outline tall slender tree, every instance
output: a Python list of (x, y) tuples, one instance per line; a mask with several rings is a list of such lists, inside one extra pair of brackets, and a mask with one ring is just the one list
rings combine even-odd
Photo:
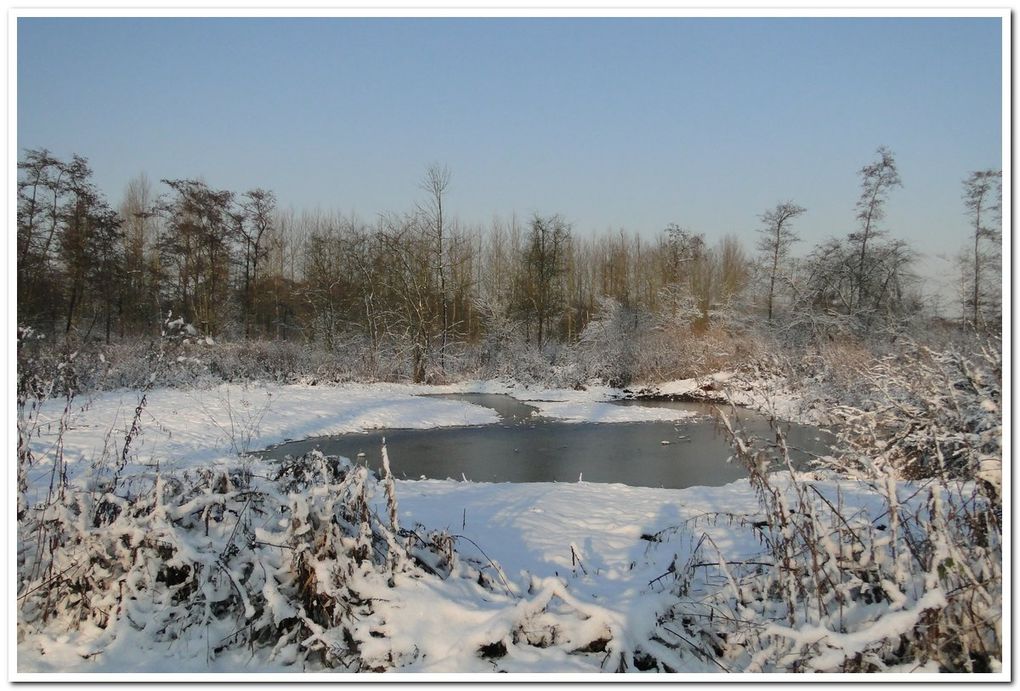
[(440, 368), (445, 370), (445, 359), (450, 331), (450, 300), (447, 288), (447, 280), (444, 215), (444, 198), (451, 179), (450, 169), (444, 165), (434, 164), (428, 167), (420, 186), (429, 196), (421, 209), (426, 219), (435, 249), (435, 265), (440, 295), (441, 311), (441, 325)]
[(268, 255), (267, 240), (272, 231), (276, 205), (275, 194), (260, 187), (246, 192), (240, 203), (240, 212), (238, 216), (238, 227), (243, 249), (242, 304), (242, 318), (245, 337), (250, 337), (252, 333), (252, 322), (258, 311), (258, 299), (259, 263)]
[(121, 336), (126, 328), (137, 329), (156, 327), (161, 323), (159, 301), (159, 274), (157, 256), (155, 251), (154, 194), (150, 180), (144, 172), (129, 181), (125, 189), (123, 200), (119, 208), (123, 223), (124, 255), (123, 278), (119, 310)]
[(60, 254), (65, 271), (65, 283), (67, 291), (64, 332), (69, 334), (74, 324), (76, 312), (86, 297), (88, 274), (94, 259), (93, 247), (96, 213), (102, 202), (99, 193), (91, 182), (91, 171), (86, 160), (76, 155), (66, 167), (68, 199), (62, 208), (63, 225), (57, 239)]
[(537, 344), (541, 347), (547, 336), (551, 320), (561, 309), (564, 296), (560, 279), (566, 265), (567, 246), (570, 240), (570, 228), (560, 216), (542, 217), (536, 214), (532, 219), (529, 242), (523, 257), (524, 271), (521, 277), (525, 282), (523, 293), (526, 301), (526, 310), (536, 322)]
[(885, 205), (890, 189), (902, 186), (893, 154), (887, 147), (882, 146), (876, 150), (877, 159), (860, 170), (861, 184), (861, 193), (856, 206), (856, 216), (860, 230), (850, 234), (850, 243), (857, 251), (855, 278), (855, 297), (852, 307), (853, 311), (860, 311), (869, 299), (869, 288), (867, 254), (869, 243), (885, 232), (880, 229), (880, 221), (885, 217)]
[(215, 190), (199, 180), (163, 180), (171, 189), (171, 195), (162, 201), (161, 207), (168, 220), (159, 243), (163, 264), (174, 269), (176, 313), (183, 315), (186, 320), (199, 326), (207, 335), (215, 335), (222, 324), (226, 307), (229, 303), (230, 238), (236, 222), (232, 214), (233, 192)]
[(762, 235), (757, 246), (769, 265), (769, 284), (767, 300), (768, 310), (768, 320), (771, 325), (773, 319), (775, 287), (781, 264), (787, 257), (790, 248), (799, 238), (792, 229), (793, 220), (807, 211), (805, 208), (795, 204), (791, 200), (777, 204), (775, 208), (765, 212), (760, 217), (763, 226), (758, 230)]
[(971, 324), (976, 330), (982, 324), (982, 294), (985, 290), (983, 268), (992, 261), (983, 247), (989, 243), (997, 245), (1000, 233), (998, 216), (1001, 208), (1001, 170), (973, 171), (963, 182), (963, 197), (971, 227), (973, 246), (970, 281), (971, 285), (970, 298)]
[(51, 298), (55, 288), (46, 238), (47, 225), (50, 239), (55, 232), (59, 221), (60, 198), (64, 191), (62, 180), (64, 164), (44, 149), (26, 151), (23, 159), (19, 162), (17, 226), (17, 279), (19, 321), (40, 325), (44, 313), (51, 312), (55, 304)]

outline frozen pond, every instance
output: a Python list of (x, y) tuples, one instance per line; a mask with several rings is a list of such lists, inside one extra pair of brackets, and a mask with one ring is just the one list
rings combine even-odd
[[(676, 488), (723, 485), (747, 476), (739, 461), (726, 462), (732, 453), (721, 425), (713, 417), (711, 404), (667, 401), (618, 401), (614, 405), (636, 405), (679, 409), (698, 413), (698, 417), (671, 422), (573, 423), (535, 416), (535, 408), (506, 395), (458, 394), (443, 396), (495, 409), (502, 419), (501, 424), (419, 430), (393, 429), (288, 442), (262, 453), (267, 458), (282, 458), (285, 454), (298, 455), (318, 447), (322, 452), (361, 460), (373, 468), (381, 467), (381, 441), (385, 436), (392, 469), (397, 478), (463, 479), (488, 482), (577, 482), (621, 483), (634, 486)], [(796, 462), (828, 451), (828, 433), (810, 426), (783, 424)], [(750, 411), (738, 410), (738, 420), (746, 430), (758, 437), (773, 439), (766, 417)]]

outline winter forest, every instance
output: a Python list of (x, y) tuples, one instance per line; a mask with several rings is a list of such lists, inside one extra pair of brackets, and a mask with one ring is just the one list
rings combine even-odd
[(778, 198), (732, 233), (711, 237), (678, 217), (656, 233), (579, 231), (568, 215), (551, 210), (477, 222), (451, 203), (464, 171), (440, 162), (400, 173), (416, 182), (417, 196), (368, 216), (295, 206), (267, 186), (225, 190), (213, 179), (138, 174), (122, 189), (100, 189), (86, 151), (61, 156), (46, 148), (21, 148), (17, 164), (17, 465), (16, 624), (18, 678), (69, 674), (227, 674), (466, 673), (657, 673), (691, 675), (822, 672), (910, 679), (913, 673), (1009, 673), (1003, 569), (1003, 303), (1003, 174), (999, 167), (959, 171), (954, 294), (940, 293), (917, 269), (926, 249), (902, 239), (886, 213), (904, 187), (894, 145), (861, 150), (843, 231), (819, 242), (798, 233), (812, 212), (794, 197)]
[(810, 248), (798, 247), (797, 218), (808, 211), (789, 200), (761, 212), (753, 245), (730, 235), (711, 245), (696, 231), (671, 222), (653, 242), (629, 233), (574, 238), (568, 221), (557, 214), (495, 222), (488, 228), (463, 226), (443, 201), (454, 177), (447, 166), (431, 165), (420, 180), (421, 198), (406, 212), (382, 212), (374, 223), (323, 212), (280, 211), (272, 190), (220, 191), (197, 179), (151, 181), (144, 173), (130, 182), (116, 210), (92, 183), (87, 159), (77, 155), (63, 162), (45, 150), (28, 150), (19, 164), (18, 253), (19, 323), (52, 340), (125, 348), (159, 335), (167, 315), (180, 318), (210, 340), (277, 350), (276, 357), (307, 358), (304, 362), (259, 357), (243, 375), (272, 375), (283, 367), (305, 374), (332, 360), (344, 369), (323, 376), (440, 383), (469, 374), (534, 378), (574, 386), (596, 376), (617, 387), (636, 379), (667, 380), (699, 374), (699, 369), (728, 365), (716, 351), (735, 350), (730, 357), (745, 358), (748, 332), (798, 349), (820, 339), (858, 341), (880, 332), (997, 333), (1001, 325), (1001, 171), (975, 171), (963, 178), (958, 300), (955, 320), (932, 313), (926, 287), (911, 272), (916, 251), (882, 226), (886, 200), (901, 184), (893, 153), (883, 146), (861, 170), (854, 231)]

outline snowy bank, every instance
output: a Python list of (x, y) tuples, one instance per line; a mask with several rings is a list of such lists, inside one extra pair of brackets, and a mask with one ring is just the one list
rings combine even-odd
[[(435, 427), (490, 424), (500, 421), (494, 410), (460, 401), (416, 396), (413, 387), (386, 384), (325, 386), (264, 384), (226, 384), (208, 389), (161, 388), (148, 392), (141, 419), (142, 432), (131, 445), (140, 463), (159, 462), (162, 468), (183, 468), (223, 461), (230, 462), (240, 453), (255, 451), (289, 440), (389, 428), (427, 429)], [(130, 427), (140, 396), (136, 391), (103, 392), (77, 402), (63, 439), (63, 453), (71, 462), (82, 460), (83, 467), (107, 454), (118, 452)], [(65, 401), (51, 398), (43, 407), (38, 434), (31, 441), (35, 456), (45, 463), (52, 454)]]
[(376, 386), (397, 387), (397, 390), (421, 394), (448, 394), (467, 393), (504, 394), (524, 402), (542, 401), (557, 402), (600, 402), (616, 400), (627, 397), (629, 393), (623, 389), (611, 387), (596, 383), (592, 383), (581, 389), (559, 388), (525, 384), (510, 380), (467, 380), (460, 382), (438, 385), (410, 384), (384, 384)]
[(723, 371), (700, 377), (634, 386), (641, 396), (674, 398), (732, 403), (785, 421), (813, 425), (827, 425), (831, 422), (827, 413), (818, 402), (804, 399), (803, 394), (793, 389), (788, 381), (781, 377), (753, 377), (730, 371)]
[(559, 402), (537, 401), (532, 403), (538, 408), (540, 416), (571, 422), (619, 423), (628, 422), (673, 421), (695, 418), (697, 414), (691, 411), (635, 405), (626, 406), (600, 402)]
[[(30, 508), (19, 526), (18, 672), (314, 673), (327, 670), (510, 673), (649, 671), (697, 673), (743, 670), (885, 671), (933, 668), (928, 658), (903, 658), (899, 652), (904, 634), (923, 647), (929, 620), (957, 607), (987, 619), (1002, 609), (992, 590), (1001, 556), (986, 530), (982, 543), (966, 532), (974, 522), (956, 518), (960, 506), (980, 508), (981, 499), (966, 485), (941, 488), (887, 478), (877, 485), (816, 475), (776, 473), (763, 484), (762, 470), (730, 485), (673, 490), (586, 483), (499, 484), (379, 480), (362, 465), (344, 464), (346, 475), (289, 486), (283, 470), (342, 464), (317, 452), (288, 461), (239, 460), (238, 454), (288, 439), (390, 427), (420, 428), (497, 423), (495, 411), (455, 400), (415, 396), (419, 393), (456, 393), (436, 387), (379, 384), (329, 387), (226, 385), (207, 390), (154, 390), (149, 392), (123, 483), (97, 493), (81, 489), (115, 461), (138, 405), (137, 393), (98, 394), (71, 412), (63, 440), (69, 480), (68, 495)], [(613, 392), (542, 391), (541, 414), (617, 422), (624, 416), (675, 415), (684, 411), (608, 404)], [(47, 401), (30, 443), (37, 456), (26, 477), (32, 488), (45, 490), (55, 453), (62, 400)], [(980, 581), (948, 566), (977, 563)], [(983, 663), (998, 672), (1002, 663), (993, 648)], [(920, 543), (920, 566), (905, 561)], [(817, 597), (798, 597), (800, 587), (813, 588)], [(486, 393), (509, 393), (490, 384)], [(984, 600), (963, 601), (973, 591)]]
[[(429, 480), (396, 482), (400, 524), (422, 534), (434, 528), (453, 536), (459, 565), (444, 579), (399, 573), (393, 587), (359, 579), (362, 596), (377, 598), (365, 624), (373, 632), (365, 638), (378, 649), (361, 649), (365, 657), (397, 661), (396, 671), (434, 673), (595, 673), (615, 671), (619, 654), (654, 649), (682, 673), (717, 673), (724, 669), (682, 645), (673, 651), (657, 650), (657, 618), (680, 602), (695, 603), (725, 583), (719, 570), (690, 567), (707, 560), (699, 549), (706, 539), (731, 563), (757, 558), (763, 548), (753, 523), (761, 519), (759, 501), (747, 480), (726, 486), (668, 490), (609, 484), (569, 483), (495, 484)], [(18, 672), (179, 673), (313, 673), (327, 671), (314, 665), (296, 667), (264, 648), (252, 652), (241, 646), (209, 657), (205, 640), (195, 636), (168, 644), (145, 629), (115, 638), (92, 625), (57, 636), (36, 633), (25, 636), (18, 644)], [(862, 483), (821, 481), (813, 485), (832, 501), (837, 497), (877, 516), (882, 504)], [(375, 496), (376, 512), (385, 516), (384, 498)]]

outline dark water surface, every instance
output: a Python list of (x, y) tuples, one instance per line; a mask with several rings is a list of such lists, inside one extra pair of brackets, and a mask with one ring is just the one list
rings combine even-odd
[[(584, 482), (619, 483), (635, 486), (675, 488), (722, 485), (747, 476), (739, 461), (726, 462), (732, 453), (722, 426), (713, 418), (711, 404), (667, 401), (620, 401), (615, 404), (683, 409), (699, 415), (676, 422), (566, 423), (533, 415), (536, 409), (509, 396), (490, 394), (459, 394), (441, 396), (495, 409), (502, 419), (500, 423), (482, 426), (419, 430), (393, 429), (289, 442), (263, 452), (265, 458), (282, 458), (285, 454), (299, 455), (317, 447), (323, 452), (360, 460), (375, 469), (381, 466), (381, 442), (385, 437), (392, 470), (398, 478), (462, 479), (491, 482), (575, 482), (583, 476)], [(795, 461), (804, 461), (812, 454), (828, 453), (830, 436), (824, 431), (810, 426), (783, 424)], [(737, 419), (749, 433), (770, 440), (774, 438), (765, 416), (740, 409)]]

